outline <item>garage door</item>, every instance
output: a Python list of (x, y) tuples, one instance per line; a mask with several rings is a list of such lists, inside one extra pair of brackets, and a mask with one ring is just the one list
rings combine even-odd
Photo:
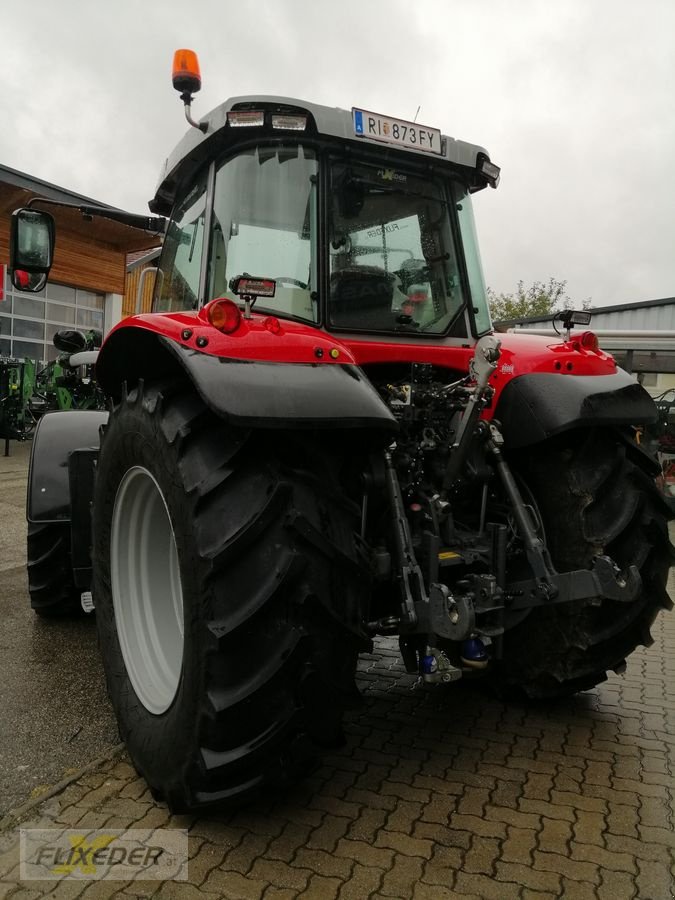
[(54, 359), (58, 354), (52, 343), (53, 333), (62, 328), (77, 328), (86, 331), (92, 328), (103, 330), (104, 294), (99, 294), (72, 286), (49, 282), (41, 292), (35, 294), (18, 291), (13, 288), (4, 265), (1, 270), (0, 329), (0, 356), (48, 361)]

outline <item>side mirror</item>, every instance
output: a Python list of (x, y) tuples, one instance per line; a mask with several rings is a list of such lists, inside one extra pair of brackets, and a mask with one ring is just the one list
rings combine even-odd
[(87, 340), (85, 336), (81, 331), (74, 329), (63, 329), (56, 332), (53, 337), (53, 343), (57, 350), (71, 354), (82, 351), (87, 350)]
[(31, 208), (21, 208), (12, 213), (10, 236), (10, 266), (12, 282), (15, 288), (22, 291), (33, 292), (41, 290), (46, 282), (52, 265), (55, 241), (55, 226), (53, 217), (49, 213)]

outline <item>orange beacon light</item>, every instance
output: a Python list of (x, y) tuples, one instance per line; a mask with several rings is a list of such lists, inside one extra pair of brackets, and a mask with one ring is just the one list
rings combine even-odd
[(172, 81), (175, 89), (184, 93), (190, 94), (198, 92), (201, 87), (201, 80), (200, 69), (197, 55), (194, 51), (187, 49), (180, 49), (175, 51), (173, 60), (172, 75)]

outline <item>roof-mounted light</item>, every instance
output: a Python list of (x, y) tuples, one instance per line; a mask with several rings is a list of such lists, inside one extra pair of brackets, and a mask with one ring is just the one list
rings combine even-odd
[(305, 131), (307, 123), (307, 116), (301, 115), (274, 114), (272, 117), (272, 128), (277, 129), (295, 131)]
[(501, 170), (500, 167), (491, 162), (488, 158), (483, 157), (478, 170), (485, 176), (489, 183), (493, 188), (497, 187), (499, 183)]
[(227, 120), (230, 127), (259, 127), (264, 125), (264, 110), (235, 110), (227, 112)]
[(180, 49), (175, 51), (173, 60), (172, 73), (172, 80), (174, 88), (182, 93), (186, 92), (191, 94), (199, 91), (201, 87), (201, 80), (200, 69), (197, 55), (194, 51), (187, 49)]
[(193, 51), (188, 49), (180, 49), (174, 52), (172, 71), (172, 82), (175, 89), (179, 91), (184, 104), (185, 117), (189, 124), (205, 133), (207, 129), (206, 123), (199, 123), (192, 118), (191, 111), (192, 95), (201, 89), (201, 77), (197, 54)]

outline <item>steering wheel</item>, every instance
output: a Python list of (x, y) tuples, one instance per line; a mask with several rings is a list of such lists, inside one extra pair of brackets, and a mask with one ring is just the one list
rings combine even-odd
[(274, 278), (276, 282), (298, 287), (302, 289), (307, 289), (308, 285), (295, 278), (284, 276), (278, 276)]

